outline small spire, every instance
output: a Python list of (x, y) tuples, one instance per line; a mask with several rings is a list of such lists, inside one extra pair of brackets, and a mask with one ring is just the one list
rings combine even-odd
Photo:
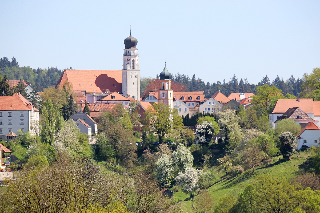
[(130, 26), (130, 37), (131, 35), (131, 24)]
[(165, 69), (166, 67), (166, 60), (165, 62)]

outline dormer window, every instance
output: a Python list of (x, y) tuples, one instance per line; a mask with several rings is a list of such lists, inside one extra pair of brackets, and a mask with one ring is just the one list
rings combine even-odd
[(301, 116), (297, 116), (297, 119), (301, 119), (302, 117)]
[(182, 95), (181, 100), (184, 100), (184, 97)]
[(200, 96), (196, 96), (198, 97), (195, 99), (200, 100)]
[(111, 99), (115, 99), (115, 96), (113, 95), (111, 95)]
[(192, 100), (192, 99), (191, 95), (188, 99), (191, 100)]

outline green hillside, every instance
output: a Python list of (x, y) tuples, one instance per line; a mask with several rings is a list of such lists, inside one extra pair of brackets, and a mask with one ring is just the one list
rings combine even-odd
[[(299, 166), (310, 156), (310, 152), (299, 152), (293, 155), (291, 161), (283, 161), (282, 156), (274, 158), (272, 163), (268, 166), (255, 169), (255, 171), (250, 170), (245, 172), (244, 173), (233, 178), (229, 179), (224, 178), (224, 174), (220, 173), (216, 171), (217, 180), (215, 184), (211, 186), (208, 190), (212, 198), (212, 201), (215, 205), (219, 200), (221, 198), (227, 196), (231, 194), (237, 197), (239, 193), (243, 192), (246, 186), (247, 186), (255, 181), (255, 177), (259, 175), (269, 175), (273, 177), (283, 176), (290, 180), (298, 175), (299, 170)], [(186, 212), (194, 212), (192, 209), (192, 201), (189, 200), (189, 195), (181, 192), (175, 192), (174, 197), (178, 200), (182, 200), (182, 209)], [(197, 196), (193, 199), (196, 200)]]

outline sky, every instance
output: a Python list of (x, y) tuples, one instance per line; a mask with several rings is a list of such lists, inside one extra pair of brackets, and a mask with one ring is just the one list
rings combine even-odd
[(286, 80), (292, 75), (296, 78), (302, 78), (305, 72), (310, 74), (314, 68), (320, 67), (320, 0), (254, 0), (250, 1), (230, 0), (225, 1), (207, 0), (194, 1), (189, 0), (135, 1), (94, 0), (90, 1), (80, 0), (0, 0), (0, 57), (16, 58), (20, 66), (29, 66), (33, 68), (41, 68), (56, 67), (62, 70), (68, 68), (83, 70), (122, 70), (123, 40), (129, 35), (131, 25), (132, 34), (138, 41), (138, 45), (140, 72), (141, 77), (149, 77), (153, 78), (163, 70), (165, 62), (170, 73), (174, 75), (178, 73), (199, 78), (206, 82), (229, 81), (235, 74), (238, 79), (247, 79), (249, 83), (259, 83), (266, 74), (272, 82), (277, 76)]

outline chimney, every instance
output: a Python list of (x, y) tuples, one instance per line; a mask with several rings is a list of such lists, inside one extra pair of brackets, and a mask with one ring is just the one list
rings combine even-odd
[(300, 93), (298, 93), (297, 97), (297, 101), (300, 102)]

